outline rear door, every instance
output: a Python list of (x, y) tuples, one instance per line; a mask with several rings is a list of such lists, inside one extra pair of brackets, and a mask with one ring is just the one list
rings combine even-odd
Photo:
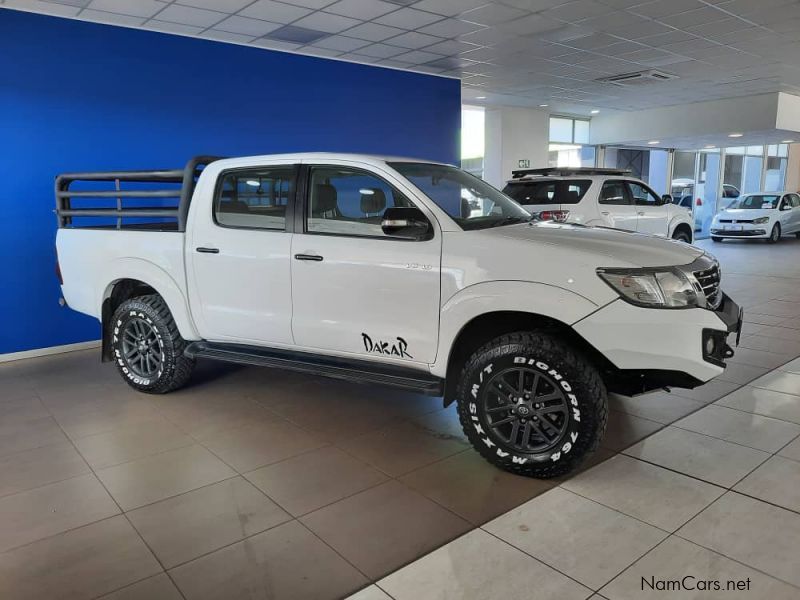
[[(304, 203), (292, 242), (292, 287), (293, 309), (292, 326), (296, 345), (324, 352), (400, 362), (432, 363), (437, 356), (442, 233), (433, 225), (430, 239), (416, 241), (387, 236), (380, 225), (386, 207), (415, 206), (410, 194), (401, 190), (402, 184), (390, 173), (336, 161), (303, 165)], [(433, 217), (425, 207), (419, 207), (433, 224)]]
[(598, 199), (598, 207), (603, 224), (608, 227), (632, 231), (637, 231), (637, 215), (625, 180), (607, 180), (602, 183)]
[(190, 303), (203, 339), (265, 345), (292, 344), (291, 323), (291, 304), (290, 255), (292, 235), (286, 227), (295, 192), (299, 165), (268, 163), (258, 166), (223, 171), (219, 176), (210, 202), (193, 205), (190, 225), (187, 229), (187, 275), (190, 288)]
[(561, 205), (557, 193), (557, 180), (534, 180), (524, 181), (509, 182), (504, 189), (503, 192), (520, 204), (527, 210), (535, 215), (546, 211), (561, 210)]
[(637, 232), (666, 237), (668, 233), (669, 217), (669, 208), (654, 191), (640, 182), (629, 180), (627, 184), (637, 215)]
[(800, 232), (800, 195), (793, 193), (788, 195), (790, 202), (792, 206), (791, 215), (792, 215), (790, 220), (791, 224), (791, 232)]

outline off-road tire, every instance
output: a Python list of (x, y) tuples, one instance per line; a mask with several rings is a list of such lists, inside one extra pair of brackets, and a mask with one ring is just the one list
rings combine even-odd
[(780, 241), (782, 233), (780, 223), (775, 223), (771, 231), (770, 236), (767, 240), (767, 243), (774, 244)]
[[(487, 461), (509, 472), (534, 478), (550, 478), (560, 476), (576, 469), (583, 460), (597, 448), (605, 432), (608, 416), (607, 392), (599, 373), (586, 357), (552, 333), (535, 331), (510, 333), (496, 338), (481, 347), (468, 358), (461, 372), (457, 394), (457, 408), (463, 430), (472, 445)], [(494, 397), (499, 404), (509, 401), (500, 399), (501, 395), (486, 390), (504, 373), (510, 373), (511, 378), (520, 366), (532, 377), (539, 373), (538, 381), (547, 381), (547, 388), (562, 391), (567, 407), (563, 433), (551, 447), (542, 452), (522, 452), (511, 447), (490, 424), (485, 398)], [(523, 445), (526, 441), (527, 430), (523, 430)], [(499, 408), (495, 407), (490, 410), (495, 413)]]
[[(164, 394), (182, 387), (190, 378), (195, 362), (183, 354), (187, 344), (180, 334), (168, 307), (159, 295), (153, 294), (129, 299), (121, 303), (115, 312), (110, 323), (112, 351), (115, 364), (123, 378), (130, 386), (139, 391), (152, 394)], [(160, 362), (156, 372), (151, 376), (143, 376), (135, 372), (135, 368), (127, 362), (123, 350), (123, 339), (126, 329), (134, 319), (143, 327), (148, 326), (152, 328), (152, 339), (156, 340)]]
[(685, 242), (683, 243), (691, 244), (692, 242), (690, 234), (686, 233), (686, 230), (680, 229), (673, 232), (672, 239), (678, 241)]
[(712, 241), (715, 242), (722, 242), (723, 240), (723, 238), (714, 236), (711, 236)]

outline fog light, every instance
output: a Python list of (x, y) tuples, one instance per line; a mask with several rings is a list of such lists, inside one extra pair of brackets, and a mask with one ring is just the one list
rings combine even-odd
[(714, 356), (716, 348), (716, 343), (714, 337), (708, 336), (705, 342), (705, 354), (708, 356)]

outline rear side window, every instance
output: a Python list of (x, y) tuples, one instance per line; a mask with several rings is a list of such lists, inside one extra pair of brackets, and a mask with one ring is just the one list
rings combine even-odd
[(592, 180), (562, 180), (552, 181), (530, 181), (509, 183), (503, 192), (522, 205), (569, 204), (576, 204), (580, 202), (590, 187)]
[(295, 169), (291, 166), (276, 166), (233, 171), (224, 174), (214, 202), (213, 211), (215, 221), (221, 226), (275, 230), (284, 230), (287, 206), (294, 194)]
[(616, 181), (610, 180), (604, 182), (601, 189), (599, 200), (599, 204), (616, 205), (626, 205), (630, 204), (629, 198), (626, 189), (626, 185), (624, 181)]

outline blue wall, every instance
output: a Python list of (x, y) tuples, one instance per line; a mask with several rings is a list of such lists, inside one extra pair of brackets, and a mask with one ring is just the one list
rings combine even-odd
[(457, 162), (460, 119), (460, 85), (454, 80), (157, 33), (75, 21), (0, 9), (0, 261), (0, 354), (99, 338), (97, 321), (58, 306), (59, 291), (54, 272), (54, 175), (67, 171), (178, 167), (195, 154), (244, 155), (300, 151), (342, 151), (393, 154)]

